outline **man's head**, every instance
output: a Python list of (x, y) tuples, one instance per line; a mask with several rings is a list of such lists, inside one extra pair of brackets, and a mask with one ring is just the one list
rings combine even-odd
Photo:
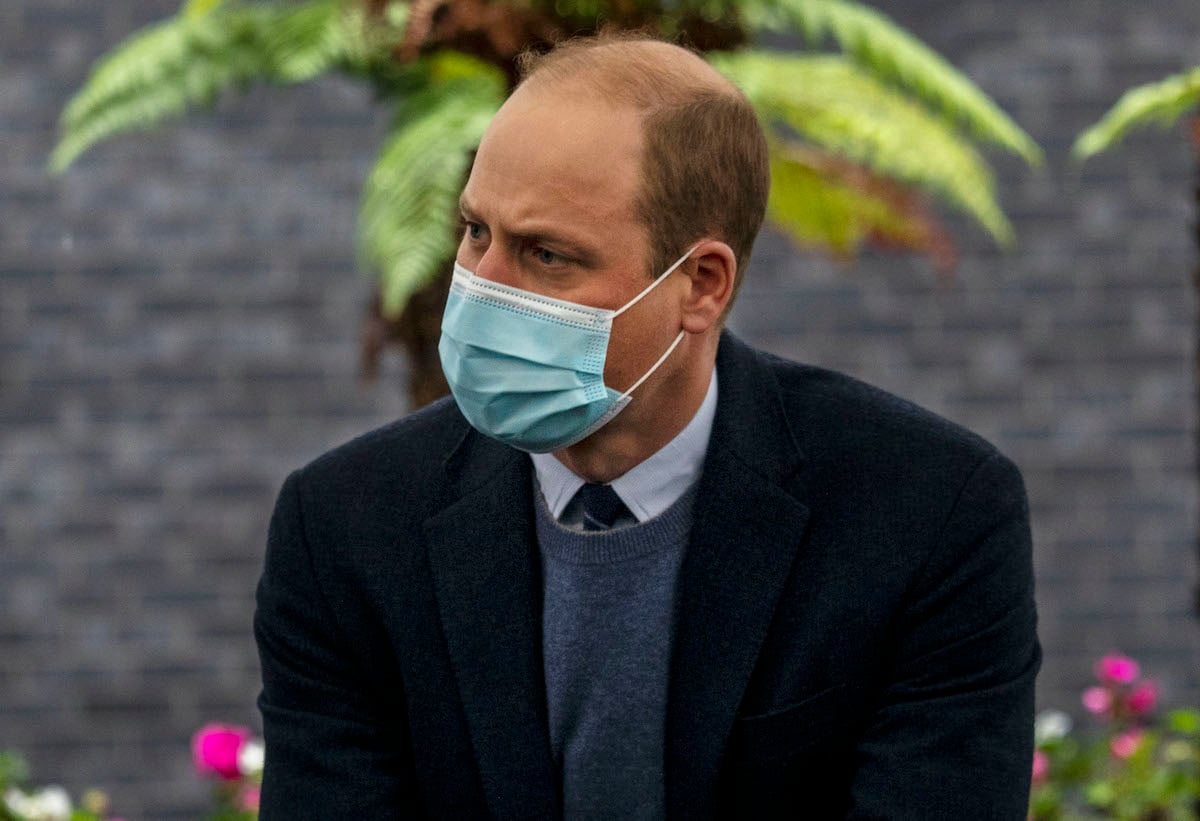
[[(741, 93), (692, 52), (656, 41), (605, 38), (568, 43), (546, 56), (528, 59), (525, 78), (494, 118), (484, 136), (460, 201), (465, 225), (457, 261), (481, 279), (581, 305), (616, 310), (629, 303), (689, 248), (689, 258), (636, 304), (613, 320), (603, 368), (604, 386), (619, 393), (639, 384), (633, 406), (572, 449), (624, 455), (626, 466), (659, 448), (691, 418), (709, 382), (721, 326), (763, 215), (769, 178), (764, 138), (753, 111)], [(655, 362), (672, 348), (674, 352), (655, 371)], [(608, 468), (579, 474), (610, 475)]]
[(724, 240), (737, 258), (738, 286), (764, 215), (769, 185), (767, 145), (754, 109), (742, 93), (695, 53), (667, 43), (638, 37), (601, 36), (567, 41), (545, 55), (527, 52), (519, 58), (522, 90), (555, 90), (600, 100), (612, 106), (633, 110), (641, 126), (642, 152), (635, 210), (649, 237), (651, 254), (648, 269), (653, 274), (664, 269), (694, 240), (708, 235)]

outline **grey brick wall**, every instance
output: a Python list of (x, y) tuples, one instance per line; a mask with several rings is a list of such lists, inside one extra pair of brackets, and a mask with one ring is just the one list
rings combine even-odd
[[(252, 594), (273, 494), (287, 472), (332, 445), (405, 412), (402, 363), (392, 358), (377, 386), (355, 380), (358, 321), (370, 289), (352, 262), (353, 223), (359, 189), (388, 117), (361, 88), (337, 79), (299, 89), (256, 89), (180, 126), (103, 145), (60, 180), (42, 173), (58, 112), (96, 57), (141, 25), (172, 12), (175, 2), (12, 0), (0, 6), (0, 746), (25, 750), (42, 780), (108, 788), (130, 818), (188, 818), (199, 814), (206, 792), (191, 774), (187, 738), (205, 720), (256, 723), (257, 664), (249, 629)], [(1108, 0), (911, 2), (885, 9), (978, 80), (1047, 148), (1048, 168), (1038, 175), (1000, 157), (1002, 196), (1019, 232), (1019, 248), (999, 254), (973, 226), (953, 222), (965, 252), (957, 280), (941, 284), (921, 261), (876, 257), (847, 268), (796, 253), (774, 235), (762, 239), (732, 325), (755, 343), (785, 355), (847, 371), (930, 407), (989, 436), (1021, 465), (1033, 506), (1045, 665), (1041, 704), (1073, 707), (1095, 654), (1118, 647), (1141, 657), (1172, 703), (1200, 703), (1200, 625), (1188, 610), (1197, 572), (1191, 357), (1195, 304), (1188, 282), (1197, 257), (1188, 240), (1193, 162), (1181, 131), (1134, 135), (1124, 150), (1076, 170), (1066, 160), (1070, 140), (1126, 87), (1200, 61), (1200, 8), (1181, 0), (1129, 4)]]

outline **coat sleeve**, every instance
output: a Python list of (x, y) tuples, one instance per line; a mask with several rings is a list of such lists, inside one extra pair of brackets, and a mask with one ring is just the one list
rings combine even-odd
[(857, 750), (850, 819), (990, 819), (1018, 821), (1026, 818), (1031, 775), (1034, 682), (1042, 658), (1036, 635), (1031, 542), (1025, 493), (1018, 470), (1006, 459), (995, 452), (981, 462), (964, 485), (897, 620), (882, 694)]
[(271, 521), (264, 571), (258, 586), (254, 629), (261, 662), (263, 684), (259, 700), (264, 726), (266, 761), (261, 797), (262, 820), (308, 818), (394, 818), (415, 816), (411, 757), (404, 723), (403, 694), (396, 683), (385, 701), (370, 684), (370, 675), (356, 650), (354, 631), (345, 629), (323, 586), (306, 530), (300, 490), (302, 473), (291, 475), (282, 487)]

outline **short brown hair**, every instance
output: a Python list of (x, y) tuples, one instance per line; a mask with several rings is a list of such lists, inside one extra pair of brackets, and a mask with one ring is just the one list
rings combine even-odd
[[(641, 114), (645, 143), (642, 186), (637, 202), (638, 216), (646, 227), (651, 247), (651, 275), (663, 272), (694, 241), (706, 236), (718, 237), (730, 246), (737, 258), (736, 292), (764, 217), (770, 181), (767, 142), (754, 109), (743, 93), (713, 70), (694, 52), (640, 35), (623, 33), (565, 40), (545, 55), (527, 52), (517, 59), (522, 85), (532, 81), (581, 86), (614, 104), (634, 107)], [(654, 53), (660, 45), (676, 49), (702, 65), (689, 67)]]

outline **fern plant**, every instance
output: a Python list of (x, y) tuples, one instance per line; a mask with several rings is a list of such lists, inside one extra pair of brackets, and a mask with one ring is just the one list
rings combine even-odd
[[(270, 3), (247, 0), (187, 0), (176, 16), (146, 28), (102, 58), (62, 115), (60, 140), (50, 157), (50, 169), (61, 173), (93, 144), (125, 131), (150, 128), (213, 102), (222, 92), (255, 82), (302, 83), (334, 71), (368, 81), (396, 114), (365, 185), (359, 219), (359, 259), (379, 277), (378, 313), (363, 337), (369, 363), (386, 339), (402, 340), (413, 359), (411, 392), (417, 405), (445, 392), (434, 351), (448, 267), (453, 255), (455, 201), (479, 138), (515, 80), (514, 58), (524, 47), (543, 47), (568, 34), (594, 32), (600, 27), (644, 30), (696, 46), (716, 68), (745, 89), (767, 127), (772, 154), (772, 189), (767, 218), (803, 247), (821, 249), (849, 259), (867, 245), (927, 254), (941, 270), (953, 267), (955, 246), (928, 203), (931, 197), (971, 217), (1002, 246), (1012, 242), (1012, 229), (997, 201), (992, 172), (976, 144), (996, 146), (1037, 165), (1042, 157), (1035, 143), (987, 97), (946, 61), (875, 9), (849, 0), (518, 0), (484, 3), (474, 0), (317, 0)], [(746, 47), (754, 38), (771, 32), (800, 32), (811, 51), (799, 54)]]

